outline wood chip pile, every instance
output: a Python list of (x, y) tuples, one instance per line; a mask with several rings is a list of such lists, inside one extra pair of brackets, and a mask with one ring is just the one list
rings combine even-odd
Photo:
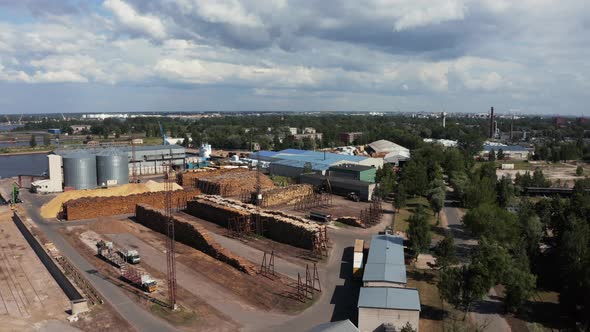
[(302, 200), (306, 197), (313, 195), (314, 191), (312, 185), (308, 184), (298, 184), (289, 186), (278, 188), (271, 189), (263, 192), (263, 197), (262, 206), (267, 207), (275, 206), (280, 205), (292, 205)]
[[(316, 223), (307, 219), (290, 215), (283, 212), (270, 210), (260, 209), (260, 218), (263, 224), (263, 235), (268, 238), (275, 241), (306, 249), (312, 250), (318, 238), (321, 227)], [(249, 221), (256, 220), (258, 213), (256, 206), (235, 200), (213, 195), (201, 195), (187, 202), (187, 213), (199, 218), (204, 219), (222, 226), (226, 227), (230, 218), (241, 216), (247, 218)]]
[[(217, 243), (202, 226), (195, 221), (180, 215), (173, 215), (175, 226), (175, 240), (196, 249), (245, 273), (252, 275), (256, 274), (257, 267), (247, 260), (234, 254)], [(155, 209), (150, 206), (143, 204), (136, 205), (136, 220), (143, 225), (155, 231), (163, 234), (167, 234), (167, 226), (165, 216), (162, 210)]]
[[(64, 203), (63, 210), (64, 218), (69, 221), (73, 220), (90, 219), (100, 217), (124, 214), (131, 214), (135, 212), (135, 206), (138, 204), (147, 204), (156, 208), (164, 208), (165, 196), (165, 191), (150, 192), (125, 196), (93, 197), (86, 197), (68, 201)], [(179, 207), (184, 208), (188, 200), (200, 194), (200, 191), (196, 189), (187, 189), (185, 190), (176, 190), (172, 192), (172, 200), (173, 208)]]
[(243, 168), (237, 168), (235, 169), (201, 169), (177, 174), (177, 182), (179, 185), (186, 186), (197, 187), (199, 179), (204, 179), (221, 175), (227, 173), (234, 173), (247, 172), (250, 170)]

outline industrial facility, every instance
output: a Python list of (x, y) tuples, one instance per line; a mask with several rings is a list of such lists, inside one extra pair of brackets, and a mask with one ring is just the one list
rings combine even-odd
[[(34, 191), (41, 193), (61, 192), (65, 189), (93, 189), (99, 187), (109, 187), (128, 183), (131, 175), (150, 175), (164, 173), (168, 164), (176, 168), (183, 169), (185, 165), (186, 151), (184, 147), (173, 145), (147, 146), (136, 146), (132, 145), (113, 148), (100, 148), (73, 150), (56, 150), (54, 154), (48, 154), (49, 179), (35, 181), (32, 185)], [(208, 153), (205, 147), (203, 153)], [(210, 145), (208, 149), (210, 155)]]

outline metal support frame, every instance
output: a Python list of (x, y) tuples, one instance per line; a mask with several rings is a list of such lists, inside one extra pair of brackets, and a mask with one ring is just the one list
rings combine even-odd
[(174, 219), (172, 216), (172, 194), (174, 177), (172, 175), (172, 164), (167, 164), (168, 170), (165, 179), (165, 214), (167, 222), (167, 277), (169, 297), (169, 304), (170, 309), (175, 310), (176, 308), (176, 293), (177, 289), (176, 276), (175, 249), (175, 240)]

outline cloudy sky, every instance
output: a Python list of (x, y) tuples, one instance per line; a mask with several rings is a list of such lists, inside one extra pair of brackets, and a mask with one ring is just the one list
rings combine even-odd
[(0, 113), (247, 110), (376, 111), (420, 111), (485, 112), (492, 104), (501, 112), (589, 115), (588, 98), (590, 87), (590, 10), (586, 0), (332, 0), (328, 1), (304, 0), (0, 0)]

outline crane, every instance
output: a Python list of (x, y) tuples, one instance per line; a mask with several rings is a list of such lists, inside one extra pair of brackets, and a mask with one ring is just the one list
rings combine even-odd
[(160, 132), (162, 136), (163, 142), (162, 144), (165, 145), (169, 145), (168, 140), (167, 142), (167, 137), (160, 122), (158, 122), (160, 130)]

